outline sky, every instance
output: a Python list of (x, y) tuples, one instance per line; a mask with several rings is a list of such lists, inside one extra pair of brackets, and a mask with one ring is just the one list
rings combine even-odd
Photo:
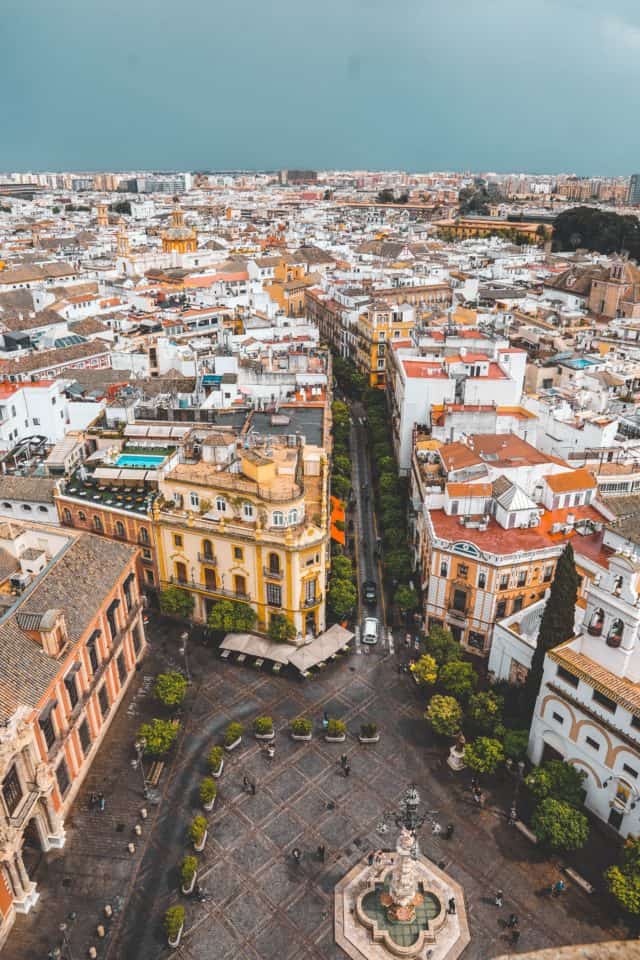
[(580, 175), (626, 175), (640, 170), (640, 2), (634, 0), (384, 0), (2, 0), (0, 27), (0, 170), (243, 169), (303, 168), (574, 172)]

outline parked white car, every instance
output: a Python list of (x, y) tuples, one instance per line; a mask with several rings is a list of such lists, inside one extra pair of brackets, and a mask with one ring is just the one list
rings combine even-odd
[(365, 644), (375, 644), (378, 642), (379, 630), (379, 622), (377, 618), (369, 617), (364, 620), (363, 624), (361, 642)]

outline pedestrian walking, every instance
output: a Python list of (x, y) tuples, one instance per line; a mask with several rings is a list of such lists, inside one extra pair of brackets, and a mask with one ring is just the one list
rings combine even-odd
[(520, 931), (517, 929), (512, 929), (511, 934), (511, 942), (514, 947), (518, 944), (520, 937)]
[(243, 790), (248, 793), (250, 792), (250, 782), (247, 776), (245, 775), (242, 780)]
[(250, 781), (250, 791), (251, 795), (255, 796), (256, 792), (256, 785), (255, 781)]
[(518, 926), (518, 918), (515, 913), (511, 913), (507, 922), (507, 926), (512, 929)]
[(292, 856), (294, 860), (297, 864), (299, 864), (301, 860), (301, 852), (298, 847), (294, 847), (292, 851)]
[(322, 725), (325, 730), (328, 726), (329, 720), (329, 716), (327, 711), (325, 709), (323, 716)]
[(482, 795), (480, 791), (477, 788), (473, 790), (473, 798), (475, 803), (479, 805), (481, 805), (481, 801)]
[(501, 909), (503, 906), (503, 892), (500, 888), (496, 893), (495, 898), (495, 906)]
[(559, 896), (563, 893), (566, 888), (566, 885), (563, 880), (558, 880), (552, 887), (552, 893), (555, 897)]
[(347, 766), (348, 762), (348, 758), (346, 753), (343, 753), (340, 758), (340, 762), (343, 769)]
[(478, 788), (478, 782), (477, 777), (473, 776), (471, 779), (471, 789), (473, 793), (477, 792)]
[(100, 812), (104, 812), (106, 803), (104, 795), (100, 792), (98, 795), (98, 802), (99, 810)]
[(436, 821), (433, 825), (432, 830), (432, 835), (438, 836), (442, 831), (442, 828), (440, 823)]
[(448, 914), (452, 915), (456, 915), (456, 907), (455, 898), (451, 897), (448, 901)]
[(318, 858), (323, 864), (325, 861), (325, 846), (324, 844), (319, 844), (317, 850)]
[(97, 805), (98, 799), (97, 795), (94, 791), (90, 794), (89, 801), (89, 805), (91, 809), (95, 809)]
[(454, 826), (452, 823), (448, 823), (446, 828), (445, 835), (446, 839), (449, 840), (451, 839), (454, 833)]
[(518, 818), (517, 811), (515, 804), (512, 804), (510, 810), (508, 820), (508, 826), (514, 826)]
[(350, 774), (350, 770), (351, 768), (349, 764), (347, 763), (344, 767), (344, 773), (345, 777), (348, 777)]
[(368, 854), (367, 861), (369, 866), (373, 866), (375, 857), (375, 855), (373, 851), (372, 851)]

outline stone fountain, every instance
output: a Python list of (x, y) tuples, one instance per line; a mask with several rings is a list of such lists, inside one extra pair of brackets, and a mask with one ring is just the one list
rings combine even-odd
[(389, 851), (379, 850), (354, 866), (335, 888), (335, 936), (337, 944), (354, 960), (387, 960), (391, 957), (420, 958), (428, 957), (432, 960), (455, 960), (469, 943), (469, 935), (462, 888), (439, 868), (420, 853), (416, 832), (428, 816), (419, 812), (420, 797), (413, 785), (404, 795), (399, 813), (391, 814), (399, 827), (395, 848)]

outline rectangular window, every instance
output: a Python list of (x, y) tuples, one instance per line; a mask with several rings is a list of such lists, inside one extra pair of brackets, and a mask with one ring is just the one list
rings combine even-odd
[(79, 736), (80, 742), (84, 755), (86, 756), (91, 746), (91, 740), (90, 729), (87, 721), (85, 718), (79, 726)]
[(577, 688), (579, 684), (579, 679), (563, 667), (559, 666), (557, 668), (557, 676), (565, 682), (575, 688)]
[(108, 715), (110, 707), (108, 692), (107, 688), (105, 684), (103, 684), (99, 691), (98, 695), (98, 699), (102, 716), (104, 719)]
[(185, 563), (179, 561), (175, 563), (175, 572), (176, 578), (179, 583), (187, 583), (187, 568)]
[(132, 634), (134, 651), (138, 655), (142, 647), (143, 643), (142, 627), (138, 623)]
[(145, 575), (145, 579), (148, 584), (152, 585), (155, 583), (154, 574), (152, 570), (147, 569), (144, 571)]
[(70, 786), (70, 779), (67, 764), (65, 758), (62, 758), (55, 771), (57, 782), (61, 796), (64, 797)]
[(514, 599), (513, 604), (513, 608), (512, 613), (516, 613), (523, 609), (523, 597), (519, 596)]
[(633, 768), (628, 765), (629, 764), (624, 763), (622, 768), (624, 772), (630, 776), (635, 779), (638, 777), (638, 771)]
[(87, 643), (87, 650), (91, 667), (92, 673), (96, 673), (99, 667), (99, 658), (97, 644), (97, 636), (98, 630), (92, 636)]
[(39, 722), (40, 728), (43, 734), (47, 748), (50, 749), (56, 741), (56, 734), (52, 715), (54, 709), (50, 709), (45, 716), (40, 717)]
[(214, 591), (216, 590), (216, 574), (214, 570), (210, 568), (204, 568), (205, 587), (209, 590)]
[(440, 576), (443, 577), (447, 577), (448, 573), (448, 567), (446, 563), (442, 562), (440, 566)]
[(120, 600), (116, 598), (110, 605), (107, 610), (107, 621), (108, 621), (111, 640), (115, 641), (118, 631), (118, 620), (116, 612), (120, 604)]
[(316, 602), (316, 579), (307, 580), (305, 584), (305, 600), (307, 604)]
[(509, 574), (503, 574), (500, 578), (499, 586), (499, 590), (504, 590), (508, 588), (509, 584)]
[(458, 576), (464, 580), (468, 575), (468, 566), (464, 564), (458, 564)]
[(78, 696), (77, 686), (75, 677), (75, 673), (69, 673), (64, 679), (64, 683), (69, 699), (72, 710), (78, 702), (79, 697)]
[(640, 729), (640, 717), (633, 715), (631, 717), (631, 726), (636, 729)]
[(527, 581), (527, 574), (526, 570), (524, 571), (519, 571), (518, 576), (517, 583), (519, 587), (525, 586)]
[(470, 630), (468, 634), (468, 642), (469, 646), (474, 648), (480, 650), (484, 649), (485, 639), (485, 635), (472, 630)]
[(544, 568), (543, 577), (543, 582), (550, 582), (552, 578), (553, 572), (553, 567), (550, 565)]
[(588, 745), (593, 749), (597, 751), (600, 749), (600, 744), (592, 738), (588, 736), (585, 738), (587, 745)]
[(147, 548), (143, 548), (142, 551), (142, 557), (144, 560), (151, 561), (152, 559), (152, 555), (151, 550)]
[(267, 590), (267, 603), (271, 606), (281, 606), (281, 589), (280, 585), (268, 583), (266, 586)]
[(243, 560), (243, 548), (238, 546), (233, 546), (233, 555), (235, 560)]
[(182, 535), (176, 534), (173, 535), (173, 540), (174, 546), (178, 547), (182, 547), (183, 545), (183, 539)]
[(127, 676), (127, 670), (124, 655), (122, 652), (116, 657), (116, 662), (118, 674), (121, 685), (125, 683)]
[(564, 721), (564, 719), (561, 715), (556, 712), (553, 712), (552, 716), (554, 720), (558, 723), (562, 725)]
[(457, 611), (462, 612), (466, 612), (467, 602), (467, 595), (465, 591), (461, 590), (455, 590), (453, 597), (453, 608)]
[(486, 586), (486, 573), (484, 572), (480, 572), (478, 576), (478, 588), (483, 590)]
[(194, 508), (198, 509), (200, 503), (198, 494), (194, 492), (190, 492), (190, 505)]
[(616, 709), (616, 705), (614, 701), (597, 690), (593, 689), (592, 700), (611, 713), (615, 713)]
[(9, 815), (12, 815), (18, 807), (22, 798), (23, 794), (16, 767), (13, 764), (4, 780), (2, 787), (3, 796)]

